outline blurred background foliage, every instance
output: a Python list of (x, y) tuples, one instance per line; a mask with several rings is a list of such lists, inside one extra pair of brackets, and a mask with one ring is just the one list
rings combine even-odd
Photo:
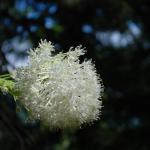
[(104, 106), (102, 111), (101, 120), (96, 122), (90, 126), (85, 126), (81, 129), (74, 131), (51, 131), (40, 122), (28, 119), (27, 111), (20, 104), (16, 105), (11, 96), (7, 94), (0, 93), (0, 150), (29, 150), (33, 149), (40, 150), (118, 150), (149, 150), (150, 146), (149, 142), (150, 136), (150, 84), (150, 23), (149, 19), (150, 11), (150, 0), (63, 0), (59, 1), (55, 0), (0, 0), (0, 75), (13, 70), (17, 67), (25, 65), (27, 61), (27, 49), (36, 47), (40, 39), (44, 39), (51, 40), (55, 45), (58, 51), (63, 50), (68, 50), (70, 46), (76, 46), (82, 44), (87, 50), (86, 57), (91, 58), (95, 62), (97, 70), (103, 80), (105, 91), (103, 98), (103, 104)]

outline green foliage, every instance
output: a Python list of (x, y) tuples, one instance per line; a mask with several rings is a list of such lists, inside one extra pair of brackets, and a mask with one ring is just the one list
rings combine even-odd
[(3, 92), (7, 92), (11, 94), (13, 94), (13, 90), (14, 82), (10, 80), (4, 78), (0, 78), (0, 88)]
[(20, 93), (18, 89), (15, 88), (15, 81), (14, 83), (13, 78), (12, 80), (9, 74), (5, 74), (7, 75), (0, 75), (0, 89), (2, 92), (11, 94), (14, 98), (15, 101), (18, 95), (19, 96)]

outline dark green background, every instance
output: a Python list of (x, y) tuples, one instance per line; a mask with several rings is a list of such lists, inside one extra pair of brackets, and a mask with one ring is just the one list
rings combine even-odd
[(150, 148), (150, 84), (150, 23), (149, 19), (150, 13), (150, 4), (149, 0), (57, 0), (0, 0), (0, 74), (5, 73), (18, 65), (20, 61), (25, 60), (27, 56), (27, 49), (37, 46), (40, 39), (44, 39), (51, 40), (55, 45), (58, 51), (62, 50), (67, 51), (70, 46), (76, 46), (81, 44), (87, 49), (86, 58), (91, 58), (96, 65), (97, 71), (101, 76), (105, 87), (105, 91), (103, 97), (103, 106), (101, 119), (90, 126), (86, 126), (76, 131), (51, 131), (40, 122), (29, 120), (25, 110), (20, 104), (16, 105), (11, 96), (6, 94), (1, 93), (0, 100), (0, 150), (81, 150), (149, 150)]

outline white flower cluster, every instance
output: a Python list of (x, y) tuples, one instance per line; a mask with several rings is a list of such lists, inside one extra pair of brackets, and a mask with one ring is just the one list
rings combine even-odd
[(91, 62), (92, 61), (84, 61), (80, 64), (79, 57), (80, 55), (84, 55), (84, 50), (79, 46), (74, 49), (72, 48), (66, 53), (59, 53), (56, 55), (53, 54), (54, 50), (54, 46), (50, 43), (45, 40), (43, 40), (35, 50), (29, 50), (29, 62), (27, 66), (22, 68), (18, 68), (15, 73), (16, 86), (21, 92), (21, 102), (30, 110), (32, 115), (36, 118), (45, 121), (52, 128), (65, 128), (80, 127), (84, 123), (88, 123), (98, 119), (99, 117), (101, 107), (101, 94), (103, 89), (100, 78), (97, 76), (95, 68)]

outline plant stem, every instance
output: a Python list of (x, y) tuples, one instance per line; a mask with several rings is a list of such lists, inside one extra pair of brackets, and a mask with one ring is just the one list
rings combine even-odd
[(11, 79), (11, 75), (9, 74), (2, 74), (4, 75), (0, 75), (0, 78), (5, 79)]

